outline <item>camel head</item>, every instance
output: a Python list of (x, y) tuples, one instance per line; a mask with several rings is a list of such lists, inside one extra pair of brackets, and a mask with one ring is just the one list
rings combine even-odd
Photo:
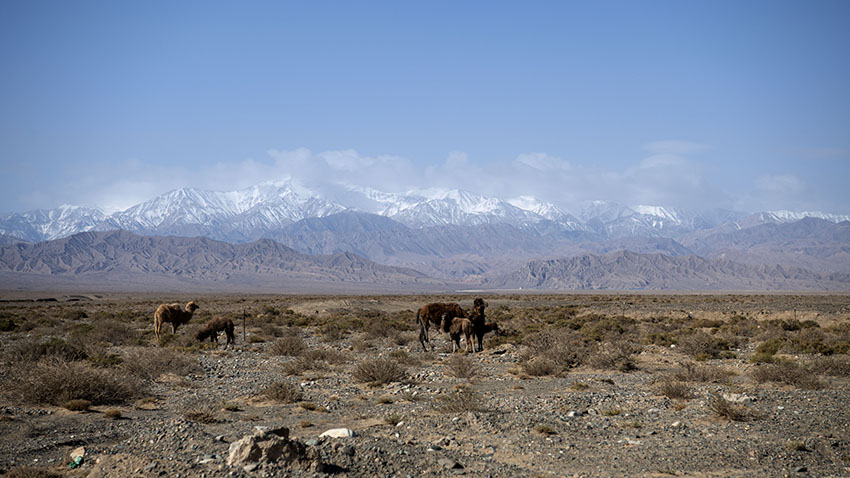
[(191, 313), (200, 308), (195, 302), (196, 301), (190, 301), (186, 306), (186, 310)]

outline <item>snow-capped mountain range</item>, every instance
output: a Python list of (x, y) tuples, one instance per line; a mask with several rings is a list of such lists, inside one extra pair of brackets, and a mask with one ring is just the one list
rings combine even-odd
[(15, 213), (0, 217), (0, 234), (32, 242), (57, 239), (79, 232), (121, 229), (140, 234), (204, 236), (235, 243), (246, 242), (269, 236), (298, 221), (349, 211), (365, 212), (390, 218), (412, 229), (439, 226), (470, 226), (505, 224), (521, 229), (545, 227), (566, 234), (582, 235), (586, 238), (605, 239), (627, 237), (668, 237), (727, 224), (786, 223), (810, 216), (836, 222), (850, 220), (850, 216), (811, 212), (772, 211), (752, 215), (724, 210), (696, 211), (643, 205), (629, 206), (603, 201), (595, 201), (584, 206), (577, 217), (553, 205), (527, 195), (506, 200), (458, 190), (420, 191), (403, 194), (394, 194), (367, 188), (347, 187), (330, 197), (305, 188), (292, 181), (262, 183), (239, 191), (218, 192), (187, 188), (172, 191), (122, 211), (107, 215), (101, 209), (66, 205), (55, 209)]

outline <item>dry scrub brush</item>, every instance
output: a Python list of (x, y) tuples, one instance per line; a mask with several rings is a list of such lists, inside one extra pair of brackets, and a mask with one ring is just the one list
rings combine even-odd
[(473, 390), (467, 387), (458, 387), (455, 391), (451, 391), (436, 397), (434, 403), (437, 410), (447, 413), (481, 412), (486, 411), (483, 400), (479, 394)]
[(172, 373), (179, 376), (185, 376), (199, 371), (200, 367), (198, 359), (189, 355), (166, 348), (132, 348), (125, 351), (121, 368), (133, 376), (152, 381), (165, 373)]
[(753, 379), (759, 383), (771, 382), (775, 383), (788, 385), (803, 389), (814, 390), (824, 388), (825, 384), (820, 380), (815, 372), (805, 368), (796, 363), (788, 361), (780, 361), (775, 363), (759, 365), (752, 370), (750, 374)]
[(750, 410), (744, 405), (734, 403), (722, 397), (717, 396), (710, 399), (708, 403), (709, 408), (717, 417), (733, 421), (747, 421), (760, 419), (760, 415), (755, 412)]
[(304, 353), (307, 347), (302, 338), (296, 335), (290, 335), (278, 339), (269, 346), (268, 350), (270, 354), (274, 355), (291, 356), (296, 357)]
[(448, 375), (457, 378), (470, 378), (478, 374), (478, 366), (473, 360), (468, 357), (453, 355), (445, 361), (445, 369)]
[(300, 387), (290, 382), (276, 381), (271, 384), (261, 391), (260, 395), (270, 400), (283, 403), (294, 403), (300, 401), (303, 395)]
[(404, 380), (407, 376), (406, 369), (394, 360), (382, 358), (376, 359), (369, 359), (359, 362), (354, 368), (352, 372), (352, 377), (359, 382), (369, 382), (379, 384), (385, 384)]
[(6, 378), (2, 384), (3, 390), (13, 398), (24, 403), (61, 405), (72, 400), (87, 400), (95, 405), (124, 403), (140, 395), (142, 388), (142, 383), (133, 376), (113, 370), (98, 369), (82, 362), (65, 362), (57, 360), (46, 360), (14, 369)]
[(680, 368), (673, 373), (673, 379), (680, 381), (689, 382), (724, 383), (728, 383), (733, 374), (717, 366), (706, 364), (699, 364), (691, 362), (682, 363)]

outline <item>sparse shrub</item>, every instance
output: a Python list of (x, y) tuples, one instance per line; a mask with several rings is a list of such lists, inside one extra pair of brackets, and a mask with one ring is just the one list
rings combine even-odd
[(573, 382), (570, 386), (569, 388), (575, 391), (584, 391), (590, 388), (591, 387), (587, 384), (582, 382)]
[(697, 364), (691, 362), (682, 364), (682, 368), (673, 374), (673, 378), (678, 381), (695, 382), (703, 382), (724, 383), (728, 382), (731, 373), (724, 370), (719, 367), (711, 365)]
[(309, 428), (314, 426), (314, 424), (308, 420), (302, 420), (299, 424), (300, 427), (303, 428)]
[(850, 357), (842, 355), (834, 355), (832, 356), (817, 357), (811, 361), (808, 368), (828, 376), (839, 377), (850, 377)]
[(336, 342), (340, 340), (345, 336), (346, 330), (336, 324), (325, 324), (319, 328), (319, 332), (324, 342)]
[(0, 318), (0, 332), (8, 332), (13, 331), (16, 327), (16, 323), (10, 318)]
[(790, 385), (798, 388), (814, 390), (819, 389), (824, 387), (823, 382), (814, 374), (810, 371), (793, 362), (780, 362), (776, 363), (760, 365), (754, 369), (751, 373), (752, 378), (760, 383), (771, 382)]
[(750, 357), (749, 361), (752, 363), (773, 363), (778, 360), (776, 356), (772, 354), (764, 352), (754, 352)]
[(595, 351), (586, 360), (587, 364), (593, 367), (608, 370), (617, 370), (623, 372), (628, 372), (637, 369), (632, 355), (641, 351), (641, 346), (633, 342), (623, 341), (617, 341), (615, 342), (604, 342), (598, 345)]
[(405, 350), (397, 349), (399, 350), (393, 350), (387, 355), (392, 359), (403, 365), (410, 366), (416, 366), (420, 364), (420, 360), (411, 355)]
[(397, 426), (399, 423), (403, 421), (403, 417), (397, 414), (394, 414), (387, 416), (384, 418), (384, 422), (389, 425), (393, 426)]
[(391, 359), (380, 359), (369, 359), (362, 361), (356, 365), (352, 373), (353, 378), (360, 382), (372, 382), (382, 384), (403, 380), (406, 376), (406, 371), (404, 367)]
[(64, 320), (73, 321), (83, 319), (85, 319), (89, 317), (87, 313), (81, 309), (75, 308), (73, 309), (67, 310), (62, 313), (61, 316)]
[(528, 345), (534, 356), (554, 363), (560, 369), (572, 368), (587, 362), (588, 358), (597, 347), (597, 343), (584, 337), (573, 329), (567, 328), (552, 330), (547, 330), (525, 336), (523, 343)]
[(804, 442), (798, 441), (792, 441), (788, 443), (788, 449), (792, 451), (808, 452), (812, 451), (811, 450), (807, 448)]
[(462, 386), (455, 391), (436, 396), (436, 408), (441, 411), (448, 413), (480, 412), (484, 410), (481, 398), (477, 393), (470, 389)]
[(680, 337), (679, 342), (680, 350), (698, 360), (702, 360), (724, 358), (734, 358), (734, 353), (730, 352), (730, 343), (726, 339), (708, 334), (700, 330), (690, 334)]
[(62, 361), (78, 361), (87, 359), (87, 355), (84, 349), (78, 346), (71, 344), (60, 338), (52, 338), (45, 340), (40, 340), (37, 338), (28, 338), (16, 342), (6, 348), (6, 356), (9, 361), (14, 362), (27, 362), (32, 363), (46, 357)]
[(392, 397), (388, 396), (385, 395), (378, 398), (377, 401), (378, 404), (391, 404), (394, 402), (393, 401)]
[(90, 324), (77, 324), (69, 333), (70, 337), (77, 343), (89, 344), (104, 343), (114, 345), (120, 345), (137, 344), (139, 341), (139, 334), (135, 329), (124, 323), (108, 319), (96, 320)]
[(116, 420), (117, 420), (122, 418), (122, 414), (120, 410), (118, 409), (110, 409), (104, 412), (104, 417), (109, 419)]
[(48, 361), (33, 364), (17, 369), (6, 385), (9, 392), (25, 403), (61, 405), (75, 399), (87, 400), (96, 405), (122, 403), (138, 395), (142, 389), (140, 383), (132, 377), (112, 370), (96, 369), (87, 364), (79, 362), (68, 362)]
[(354, 351), (359, 352), (363, 352), (372, 348), (373, 348), (373, 344), (369, 341), (362, 337), (355, 337), (351, 342), (351, 347)]
[(737, 404), (718, 396), (709, 400), (708, 407), (718, 417), (734, 421), (747, 421), (758, 418), (755, 414), (751, 413), (744, 405)]
[(283, 355), (291, 357), (296, 357), (304, 353), (308, 346), (304, 344), (304, 339), (296, 335), (291, 335), (286, 337), (282, 337), (274, 341), (269, 348), (269, 352), (273, 355)]
[(253, 334), (248, 335), (247, 340), (248, 343), (256, 344), (257, 343), (264, 343), (268, 341), (268, 337), (262, 334), (255, 333), (251, 333)]
[(647, 344), (658, 345), (658, 346), (667, 347), (678, 343), (678, 339), (670, 333), (660, 332), (646, 334), (645, 340)]
[(220, 422), (218, 415), (220, 407), (216, 404), (205, 402), (193, 404), (183, 412), (183, 416), (190, 421), (207, 424)]
[(403, 332), (395, 331), (390, 338), (393, 344), (400, 346), (404, 346), (416, 340), (416, 334), (409, 332)]
[(277, 381), (271, 384), (261, 392), (262, 396), (270, 400), (285, 403), (294, 403), (301, 400), (302, 394), (300, 387), (292, 383), (288, 382)]
[(468, 357), (453, 355), (446, 362), (445, 367), (448, 374), (449, 375), (456, 378), (470, 378), (476, 375), (478, 366)]
[(73, 399), (63, 404), (63, 407), (71, 411), (88, 411), (92, 403), (91, 401), (82, 399)]
[(241, 410), (240, 406), (236, 403), (232, 402), (227, 402), (221, 407), (225, 410), (231, 412), (237, 412), (241, 411)]
[(543, 424), (539, 424), (534, 427), (534, 432), (543, 435), (553, 435), (557, 434), (557, 430), (549, 425)]
[(310, 370), (326, 370), (327, 368), (326, 364), (311, 357), (305, 356), (297, 357), (297, 359), (287, 362), (282, 365), (282, 372), (291, 376), (301, 375)]
[(304, 401), (302, 401), (298, 403), (299, 407), (305, 410), (311, 411), (315, 411), (318, 407), (314, 402)]
[(544, 358), (535, 357), (520, 363), (520, 367), (523, 372), (528, 375), (538, 377), (552, 375), (559, 373), (560, 369), (554, 361)]
[(600, 414), (604, 416), (617, 416), (621, 414), (623, 412), (618, 408), (608, 408), (610, 409), (605, 409), (600, 411)]
[(725, 322), (721, 320), (711, 319), (706, 319), (698, 319), (693, 322), (692, 325), (695, 328), (718, 328), (725, 324)]
[(585, 322), (579, 330), (582, 335), (597, 342), (605, 340), (616, 340), (622, 337), (626, 333), (634, 331), (636, 320), (624, 317), (603, 317), (596, 320), (589, 320)]
[(179, 376), (189, 375), (199, 370), (199, 363), (197, 359), (167, 348), (162, 349), (136, 348), (125, 351), (125, 358), (120, 367), (130, 374), (145, 380), (155, 380), (164, 373), (173, 373)]
[(655, 388), (658, 393), (671, 399), (689, 399), (693, 398), (693, 392), (689, 386), (682, 382), (669, 379), (664, 379), (657, 384)]

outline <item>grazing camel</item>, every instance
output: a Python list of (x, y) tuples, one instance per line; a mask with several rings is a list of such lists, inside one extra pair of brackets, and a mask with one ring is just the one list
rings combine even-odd
[(460, 349), (460, 339), (462, 334), (465, 338), (466, 342), (466, 351), (473, 354), (472, 340), (474, 329), (472, 321), (466, 318), (455, 317), (455, 318), (449, 320), (447, 314), (443, 314), (441, 324), (444, 327), (446, 323), (450, 322), (449, 331), (449, 336), (452, 342), (452, 354)]
[(218, 343), (218, 333), (222, 331), (225, 332), (226, 338), (225, 348), (235, 341), (234, 324), (231, 319), (218, 317), (208, 321), (203, 329), (197, 332), (196, 337), (197, 340), (202, 341), (209, 337), (211, 342)]
[[(431, 344), (428, 332), (431, 322), (442, 328), (443, 332), (448, 333), (453, 318), (458, 317), (465, 318), (466, 314), (460, 306), (456, 303), (430, 303), (421, 307), (416, 313), (416, 319), (420, 329), (419, 339), (425, 351), (428, 350), (425, 344), (427, 342)], [(448, 320), (442, 320), (445, 315)], [(434, 347), (432, 343), (432, 351)]]
[(172, 333), (176, 333), (177, 328), (181, 325), (189, 322), (195, 310), (200, 308), (193, 300), (186, 304), (185, 310), (181, 309), (180, 305), (176, 303), (170, 304), (161, 304), (156, 310), (154, 316), (154, 330), (157, 340), (159, 340), (163, 324), (167, 322), (171, 324), (172, 328)]

